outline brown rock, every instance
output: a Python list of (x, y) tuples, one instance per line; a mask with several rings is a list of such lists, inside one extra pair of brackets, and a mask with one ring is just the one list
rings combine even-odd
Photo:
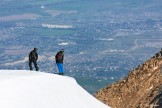
[(103, 89), (99, 90), (95, 95), (96, 99), (97, 98), (106, 104), (112, 107), (113, 108), (162, 108), (162, 74), (161, 70), (162, 64), (162, 58), (159, 54), (159, 51), (157, 54), (145, 62), (141, 65), (129, 72), (128, 77), (126, 77), (122, 80), (108, 86)]

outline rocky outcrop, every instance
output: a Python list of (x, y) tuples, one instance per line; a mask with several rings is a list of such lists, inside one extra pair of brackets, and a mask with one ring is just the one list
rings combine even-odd
[(157, 54), (145, 62), (141, 65), (134, 69), (129, 72), (128, 76), (119, 81), (108, 86), (98, 91), (95, 95), (96, 99), (97, 98), (106, 104), (112, 107), (113, 108), (162, 108), (162, 71), (161, 67), (162, 63), (162, 57), (160, 56), (160, 52), (157, 53)]

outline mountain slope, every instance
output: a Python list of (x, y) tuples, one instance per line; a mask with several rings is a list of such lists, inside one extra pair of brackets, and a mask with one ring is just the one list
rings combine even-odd
[(113, 108), (157, 108), (161, 108), (162, 106), (162, 74), (161, 70), (162, 58), (160, 55), (160, 52), (145, 62), (141, 65), (129, 72), (128, 76), (123, 79), (100, 90), (94, 96), (106, 104), (111, 106)]
[(80, 86), (77, 83), (74, 79), (70, 77), (57, 75), (48, 73), (38, 72), (33, 71), (17, 70), (0, 70), (0, 108), (109, 108), (109, 107), (102, 103), (92, 96)]

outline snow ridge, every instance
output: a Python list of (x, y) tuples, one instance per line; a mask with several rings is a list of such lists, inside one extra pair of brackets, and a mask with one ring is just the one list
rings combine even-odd
[(57, 75), (43, 72), (39, 72), (23, 70), (0, 70), (0, 89), (1, 87), (0, 94), (0, 108), (109, 108), (109, 107), (99, 101), (82, 88), (80, 85), (78, 85), (75, 79), (70, 77)]

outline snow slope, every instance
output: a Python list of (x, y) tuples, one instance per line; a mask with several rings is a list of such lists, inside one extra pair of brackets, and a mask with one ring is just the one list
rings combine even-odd
[(109, 108), (109, 107), (99, 101), (91, 95), (80, 86), (77, 83), (74, 79), (70, 77), (57, 75), (48, 73), (39, 72), (23, 70), (0, 70), (0, 108)]

